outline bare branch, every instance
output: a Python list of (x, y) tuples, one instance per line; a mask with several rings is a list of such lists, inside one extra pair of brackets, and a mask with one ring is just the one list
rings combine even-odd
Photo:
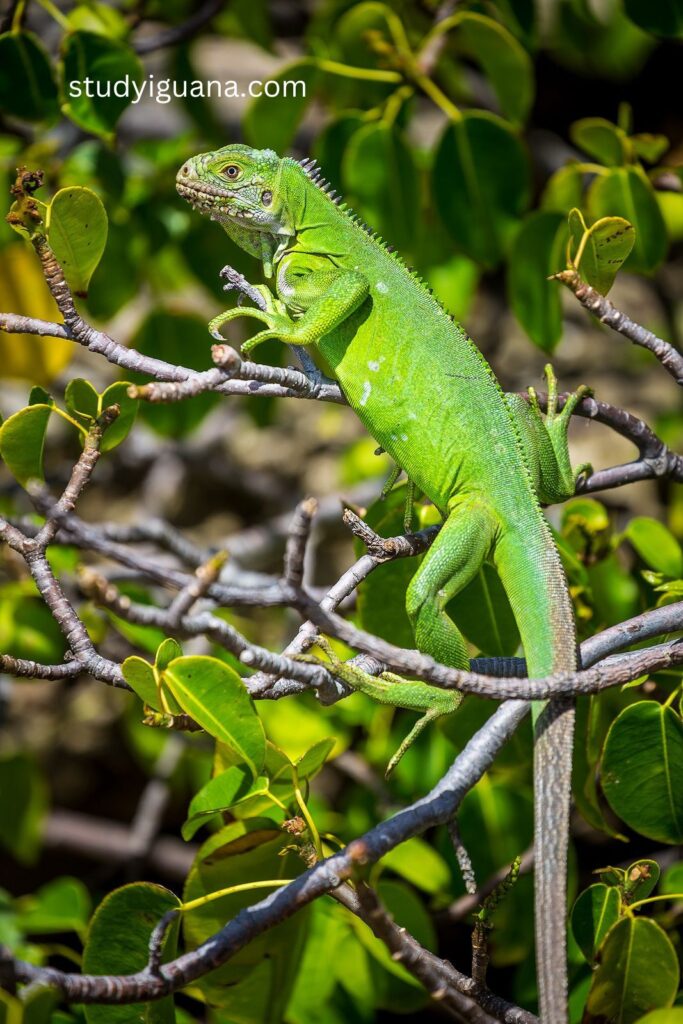
[(203, 28), (225, 7), (227, 0), (208, 0), (182, 24), (170, 27), (154, 35), (135, 40), (132, 47), (139, 55), (144, 55), (154, 51), (176, 45), (192, 37)]
[(579, 302), (598, 320), (620, 333), (634, 343), (651, 351), (678, 384), (683, 386), (683, 356), (670, 344), (635, 322), (626, 315), (615, 308), (609, 300), (583, 281), (575, 270), (565, 270), (553, 276), (571, 290)]
[(58, 988), (68, 1002), (120, 1004), (158, 999), (185, 986), (228, 960), (256, 937), (351, 877), (359, 866), (374, 863), (401, 842), (451, 818), (465, 795), (490, 766), (499, 749), (512, 734), (530, 707), (526, 701), (511, 701), (498, 709), (464, 748), (446, 774), (428, 795), (375, 827), (338, 853), (317, 863), (292, 882), (243, 910), (221, 930), (196, 949), (160, 966), (157, 973), (144, 970), (129, 976), (76, 975), (20, 961), (14, 962), (17, 980), (26, 983), (37, 981)]

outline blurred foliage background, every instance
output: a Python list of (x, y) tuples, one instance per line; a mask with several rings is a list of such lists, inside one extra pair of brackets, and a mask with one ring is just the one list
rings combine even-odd
[[(198, 7), (183, 0), (108, 3), (16, 0), (4, 11), (0, 41), (0, 167), (9, 189), (19, 165), (45, 170), (44, 201), (60, 188), (85, 185), (100, 196), (109, 219), (106, 246), (79, 307), (86, 319), (148, 355), (199, 369), (212, 366), (206, 322), (227, 304), (218, 273), (227, 262), (258, 282), (259, 268), (175, 195), (175, 173), (187, 156), (236, 141), (318, 159), (334, 189), (417, 269), (485, 352), (507, 391), (541, 385), (543, 365), (551, 354), (562, 390), (589, 383), (598, 397), (640, 416), (672, 447), (681, 446), (683, 413), (674, 385), (650, 355), (602, 329), (548, 276), (565, 266), (568, 212), (578, 206), (589, 224), (602, 216), (623, 216), (636, 227), (635, 245), (609, 296), (616, 306), (679, 347), (682, 323), (683, 155), (680, 72), (683, 7), (675, 0), (462, 0), (458, 3), (238, 0)], [(0, 939), (36, 960), (78, 961), (91, 907), (116, 886), (143, 878), (179, 890), (198, 848), (177, 838), (189, 801), (213, 770), (211, 744), (145, 728), (137, 700), (87, 679), (57, 683), (3, 678), (0, 684), (0, 841), (3, 861)], [(299, 499), (312, 493), (323, 499), (307, 581), (320, 588), (335, 581), (355, 555), (340, 518), (341, 503), (368, 508), (371, 525), (387, 536), (402, 532), (402, 493), (375, 503), (389, 466), (347, 408), (313, 402), (209, 395), (170, 405), (141, 405), (132, 432), (103, 459), (78, 511), (85, 521), (126, 525), (164, 519), (203, 547), (228, 548), (239, 573), (279, 572), (286, 519)], [(241, 963), (240, 983), (179, 997), (177, 1020), (325, 1022), (439, 1018), (422, 993), (360, 924), (322, 903)], [(333, 736), (331, 760), (313, 784), (310, 807), (319, 829), (347, 841), (435, 783), (492, 706), (472, 698), (446, 726), (424, 734), (386, 785), (381, 772), (410, 718), (356, 695), (329, 709), (303, 697), (258, 705), (267, 736), (293, 759)], [(565, 558), (582, 638), (682, 594), (683, 509), (680, 490), (665, 480), (641, 483), (549, 510)], [(571, 891), (585, 890), (597, 868), (655, 859), (664, 873), (661, 892), (681, 892), (683, 866), (676, 856), (682, 826), (648, 813), (648, 792), (620, 801), (599, 784), (611, 728), (633, 705), (666, 703), (678, 721), (679, 672), (671, 672), (580, 702)], [(446, 829), (397, 849), (382, 862), (380, 892), (394, 913), (421, 941), (468, 971), (470, 921), (457, 910), (464, 887)], [(530, 734), (524, 727), (463, 805), (459, 828), (481, 883), (529, 848), (532, 831)], [(0, 334), (0, 410), (5, 418), (24, 406), (31, 386), (47, 387), (61, 405), (69, 381), (85, 377), (99, 392), (128, 375), (67, 340)], [(491, 989), (534, 1008), (532, 878), (524, 872), (493, 918)], [(58, 663), (64, 641), (13, 552), (2, 548), (0, 651), (16, 656)], [(59, 320), (31, 248), (3, 220), (0, 224), (0, 311)], [(401, 604), (414, 561), (381, 566), (361, 589), (354, 614), (365, 627), (407, 646), (413, 644)], [(518, 639), (492, 578), (462, 597), (457, 612), (475, 653), (512, 654)], [(170, 99), (69, 97), (70, 82), (151, 81), (235, 81), (242, 96)], [(162, 634), (132, 625), (80, 598), (78, 608), (95, 642), (117, 662), (134, 653), (153, 659)], [(631, 445), (605, 428), (579, 419), (571, 429), (573, 461), (608, 467), (633, 457)], [(282, 609), (224, 609), (220, 613), (252, 640), (280, 651), (299, 623)], [(126, 838), (148, 781), (165, 772), (168, 799), (158, 831), (142, 854), (126, 854)], [(66, 481), (80, 447), (71, 426), (53, 416), (44, 451), (45, 478), (57, 494)], [(572, 953), (572, 1020), (581, 1020), (595, 950), (585, 950), (580, 923)], [(16, 479), (1, 467), (0, 500), (3, 514), (28, 514), (32, 508)], [(50, 550), (59, 577), (72, 581), (93, 556), (62, 546)], [(305, 82), (306, 96), (248, 97), (248, 82)], [(110, 574), (123, 591), (146, 603), (159, 599), (156, 590), (121, 570)], [(654, 910), (680, 959), (680, 904)], [(278, 832), (249, 877), (267, 877), (284, 840)], [(250, 830), (263, 809), (233, 810), (226, 828)], [(206, 936), (234, 910), (225, 906), (184, 941)], [(258, 351), (262, 360), (285, 365), (289, 355), (276, 343)], [(185, 645), (185, 652), (228, 656), (202, 640)], [(84, 1010), (53, 1012), (54, 1021), (81, 1020)], [(264, 971), (264, 953), (281, 973)], [(223, 1008), (205, 1011), (206, 994)]]

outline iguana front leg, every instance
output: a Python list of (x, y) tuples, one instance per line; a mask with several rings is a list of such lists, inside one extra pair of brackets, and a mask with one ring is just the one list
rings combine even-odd
[(264, 341), (273, 338), (295, 345), (307, 345), (315, 343), (342, 323), (362, 304), (369, 292), (368, 280), (360, 272), (336, 269), (310, 270), (304, 262), (283, 261), (278, 271), (278, 287), (279, 301), (270, 296), (267, 309), (236, 309), (225, 312), (210, 322), (209, 329), (213, 336), (220, 338), (219, 330), (226, 323), (242, 315), (262, 320), (268, 326), (242, 345), (242, 353), (247, 354)]

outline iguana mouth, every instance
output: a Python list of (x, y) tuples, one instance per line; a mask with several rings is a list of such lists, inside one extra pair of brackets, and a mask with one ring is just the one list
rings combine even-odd
[(213, 215), (216, 220), (221, 216), (251, 220), (254, 215), (252, 211), (246, 210), (238, 205), (229, 203), (231, 199), (237, 199), (237, 193), (233, 191), (222, 189), (199, 181), (178, 176), (176, 180), (176, 189), (179, 195), (190, 203), (192, 207), (202, 213)]

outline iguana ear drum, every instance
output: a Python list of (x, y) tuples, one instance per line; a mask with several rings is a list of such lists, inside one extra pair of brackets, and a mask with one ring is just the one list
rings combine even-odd
[(264, 190), (261, 195), (261, 201), (264, 206), (270, 206), (272, 202), (272, 198), (273, 198), (271, 190)]

